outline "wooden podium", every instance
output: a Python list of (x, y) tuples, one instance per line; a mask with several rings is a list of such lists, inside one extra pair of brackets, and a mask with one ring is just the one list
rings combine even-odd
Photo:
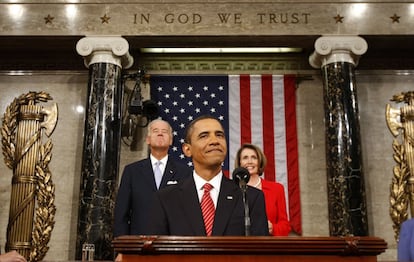
[(325, 262), (356, 261), (360, 262), (377, 261), (377, 255), (385, 251), (387, 244), (384, 240), (376, 237), (249, 237), (198, 237), (176, 236), (121, 236), (111, 241), (115, 252), (123, 254), (123, 262), (136, 262), (143, 261), (148, 262), (157, 261), (180, 262), (228, 262), (232, 261), (243, 262), (256, 262), (273, 261), (284, 262), (299, 261)]

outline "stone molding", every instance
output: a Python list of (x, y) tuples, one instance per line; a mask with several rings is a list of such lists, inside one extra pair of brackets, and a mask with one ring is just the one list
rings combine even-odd
[(129, 43), (123, 38), (119, 36), (88, 36), (79, 40), (76, 46), (76, 49), (79, 55), (83, 56), (85, 65), (87, 67), (94, 63), (109, 63), (114, 64), (126, 69), (133, 65), (133, 57), (129, 53)]
[(273, 72), (279, 70), (289, 71), (306, 70), (312, 70), (306, 58), (302, 56), (287, 56), (281, 57), (277, 56), (271, 57), (267, 56), (248, 57), (241, 55), (223, 56), (211, 56), (207, 58), (202, 56), (171, 56), (165, 55), (155, 56), (136, 57), (137, 62), (136, 67), (144, 68), (148, 71), (155, 72), (163, 71), (164, 72), (175, 72), (180, 71), (188, 73), (221, 73), (226, 72), (230, 73), (234, 72), (245, 73), (264, 73)]
[(298, 1), (198, 1), (139, 1), (135, 0), (123, 1), (108, 1), (104, 4), (100, 1), (66, 1), (59, 3), (50, 0), (34, 1), (27, 0), (16, 3), (0, 3), (0, 35), (4, 36), (13, 35), (68, 35), (77, 36), (81, 35), (164, 36), (196, 35), (209, 36), (236, 36), (309, 35), (344, 34), (351, 35), (411, 35), (413, 26), (411, 2), (395, 1), (380, 1), (370, 3), (358, 1), (332, 1), (328, 2), (314, 1), (310, 2)]

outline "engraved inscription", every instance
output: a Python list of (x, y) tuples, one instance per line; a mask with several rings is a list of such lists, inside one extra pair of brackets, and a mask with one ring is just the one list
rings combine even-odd
[(168, 13), (170, 14), (166, 14), (164, 18), (165, 23), (170, 24), (174, 23), (183, 24), (196, 24), (200, 23), (202, 19), (201, 15), (196, 13), (190, 14), (178, 14)]
[[(248, 21), (249, 23), (264, 24), (308, 24), (311, 14), (309, 13), (285, 12), (283, 13), (257, 13), (255, 18)], [(199, 13), (169, 13), (162, 15), (162, 22), (168, 24), (199, 24), (203, 22), (203, 15)], [(224, 24), (242, 24), (244, 18), (242, 13), (217, 13), (217, 18), (219, 23)], [(138, 14), (136, 12), (133, 16), (133, 24), (150, 24), (154, 21), (151, 20), (151, 13), (142, 13)], [(160, 23), (159, 18), (155, 22)]]
[(241, 13), (233, 13), (235, 14), (229, 13), (217, 13), (218, 17), (221, 23), (227, 23), (240, 24), (242, 23), (241, 19), (242, 15)]
[[(342, 34), (347, 35), (411, 34), (413, 21), (409, 19), (410, 4), (377, 1), (369, 5), (357, 5), (349, 1), (341, 1), (335, 4), (326, 2), (292, 1), (262, 1), (226, 1), (222, 4), (217, 4), (217, 1), (197, 1), (185, 0), (177, 2), (159, 0), (145, 1), (121, 1), (98, 0), (69, 4), (61, 4), (47, 3), (38, 5), (24, 4), (4, 4), (7, 8), (0, 8), (0, 35), (43, 35), (47, 34), (72, 35), (135, 35), (139, 34), (150, 35), (209, 35), (213, 36), (226, 35), (316, 35)], [(48, 14), (56, 19), (47, 18)]]
[(257, 15), (259, 19), (259, 23), (262, 24), (279, 24), (277, 23), (286, 24), (300, 24), (298, 23), (304, 24), (308, 24), (310, 15), (310, 13), (258, 13)]

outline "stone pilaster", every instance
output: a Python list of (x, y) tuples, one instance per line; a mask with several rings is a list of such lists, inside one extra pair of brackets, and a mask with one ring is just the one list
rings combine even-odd
[(310, 56), (309, 61), (314, 68), (321, 68), (323, 77), (325, 120), (326, 157), (328, 192), (329, 220), (330, 235), (335, 236), (368, 236), (367, 210), (363, 170), (357, 94), (355, 76), (355, 69), (361, 55), (365, 53), (368, 47), (366, 42), (363, 38), (356, 36), (322, 36), (316, 40), (314, 53)]
[(80, 192), (76, 252), (76, 260), (80, 260), (82, 253), (82, 245), (86, 243), (95, 245), (94, 260), (113, 260), (113, 254), (111, 244), (112, 238), (113, 210), (118, 180), (120, 141), (122, 93), (121, 74), (122, 69), (132, 66), (133, 60), (129, 53), (129, 46), (126, 40), (118, 36), (91, 36), (80, 39), (76, 47), (77, 52), (84, 57), (85, 64), (89, 69), (88, 98), (85, 120)]

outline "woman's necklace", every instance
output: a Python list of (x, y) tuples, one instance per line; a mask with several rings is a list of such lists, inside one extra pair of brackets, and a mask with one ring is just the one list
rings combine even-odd
[(260, 186), (261, 182), (260, 176), (259, 178), (258, 176), (258, 181), (254, 186), (255, 188), (256, 186), (256, 188)]

